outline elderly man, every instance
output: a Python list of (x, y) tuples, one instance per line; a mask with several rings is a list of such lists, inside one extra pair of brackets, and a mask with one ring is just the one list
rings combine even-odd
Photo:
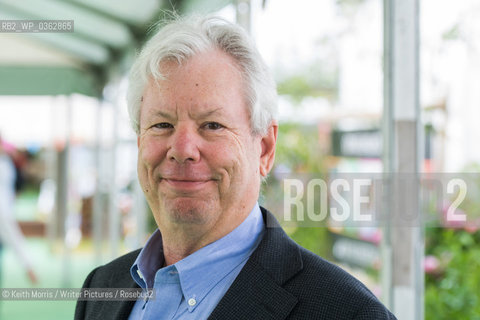
[(252, 42), (241, 28), (217, 18), (190, 18), (178, 19), (165, 26), (149, 40), (132, 67), (128, 97), (129, 113), (138, 138), (138, 174), (140, 182), (158, 227), (142, 249), (130, 253), (92, 271), (85, 281), (84, 288), (133, 288), (154, 289), (156, 298), (133, 301), (78, 301), (74, 319), (395, 319), (365, 286), (342, 270), (294, 243), (277, 224), (272, 214), (257, 205), (261, 182), (273, 166), (278, 126), (274, 117), (276, 93), (274, 83)]

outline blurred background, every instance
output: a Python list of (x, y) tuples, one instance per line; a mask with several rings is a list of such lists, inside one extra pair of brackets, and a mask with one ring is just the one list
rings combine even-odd
[[(392, 154), (387, 151), (394, 133), (400, 140), (403, 136), (391, 126), (395, 119), (388, 113), (396, 60), (385, 57), (404, 45), (389, 32), (406, 23), (388, 0), (169, 0), (99, 0), (0, 0), (0, 20), (74, 20), (74, 32), (7, 32), (5, 27), (0, 34), (0, 156), (12, 170), (15, 192), (9, 207), (3, 197), (0, 246), (0, 288), (79, 288), (89, 271), (119, 255), (140, 247), (156, 227), (136, 178), (136, 137), (129, 125), (125, 99), (128, 71), (137, 51), (152, 33), (152, 25), (169, 16), (170, 9), (182, 13), (214, 13), (243, 26), (250, 32), (275, 77), (278, 86), (280, 128), (275, 167), (263, 191), (261, 203), (267, 205), (282, 196), (274, 193), (284, 174), (307, 174), (325, 178), (337, 173), (379, 173), (391, 170)], [(475, 0), (407, 0), (414, 5), (413, 60), (397, 67), (412, 68), (413, 101), (418, 107), (414, 120), (419, 129), (415, 138), (419, 171), (428, 173), (467, 172), (480, 183), (480, 131), (480, 3)], [(411, 283), (407, 291), (396, 291), (396, 265), (394, 260), (398, 239), (388, 241), (389, 233), (381, 228), (329, 227), (326, 223), (319, 227), (286, 226), (286, 231), (300, 244), (347, 269), (363, 282), (396, 313), (403, 308), (411, 309), (403, 319), (480, 319), (480, 235), (478, 225), (419, 228), (409, 251)], [(0, 301), (0, 319), (73, 319), (75, 301)], [(459, 205), (459, 210), (480, 213), (480, 198), (473, 197)]]

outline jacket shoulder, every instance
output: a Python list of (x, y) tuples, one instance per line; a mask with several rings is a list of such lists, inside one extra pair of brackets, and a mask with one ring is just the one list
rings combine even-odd
[[(312, 318), (327, 319), (396, 319), (388, 310), (364, 284), (344, 270), (330, 262), (299, 246), (303, 264), (303, 269), (285, 285), (286, 289), (294, 294), (298, 297), (299, 302), (294, 310), (292, 315), (296, 315), (299, 319), (306, 317)], [(368, 318), (362, 318), (363, 314), (367, 314)]]
[[(140, 249), (122, 256), (102, 266), (100, 266), (91, 271), (84, 282), (83, 288), (132, 288), (138, 286), (133, 280), (130, 275), (130, 267), (134, 262), (140, 251)], [(125, 319), (133, 306), (133, 302), (128, 301), (79, 300), (76, 305), (74, 320), (97, 319), (114, 319), (125, 314)]]
[(122, 279), (131, 280), (130, 273), (130, 268), (139, 254), (141, 249), (138, 249), (122, 256), (102, 266), (98, 267), (91, 272), (87, 277), (84, 284), (84, 287), (106, 288), (117, 287), (127, 287), (125, 281), (117, 281)]

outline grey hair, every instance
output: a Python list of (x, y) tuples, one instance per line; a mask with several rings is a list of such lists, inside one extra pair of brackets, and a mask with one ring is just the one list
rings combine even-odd
[(128, 111), (132, 127), (138, 135), (140, 131), (139, 119), (143, 93), (150, 79), (161, 80), (166, 78), (160, 71), (160, 63), (167, 61), (174, 61), (180, 65), (196, 54), (213, 49), (220, 49), (234, 59), (241, 72), (244, 82), (246, 102), (249, 109), (252, 133), (263, 135), (275, 119), (277, 106), (277, 95), (275, 83), (265, 63), (255, 47), (252, 40), (242, 28), (219, 17), (207, 16), (188, 16), (190, 17), (177, 18), (163, 26), (144, 46), (133, 65), (130, 72), (127, 96)]

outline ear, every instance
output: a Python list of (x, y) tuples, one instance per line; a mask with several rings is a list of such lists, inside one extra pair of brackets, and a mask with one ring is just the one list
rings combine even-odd
[(262, 151), (261, 149), (260, 164), (260, 174), (264, 177), (269, 173), (273, 165), (275, 157), (275, 149), (278, 131), (278, 123), (274, 121), (268, 129), (266, 134), (262, 137), (261, 141), (261, 145)]

